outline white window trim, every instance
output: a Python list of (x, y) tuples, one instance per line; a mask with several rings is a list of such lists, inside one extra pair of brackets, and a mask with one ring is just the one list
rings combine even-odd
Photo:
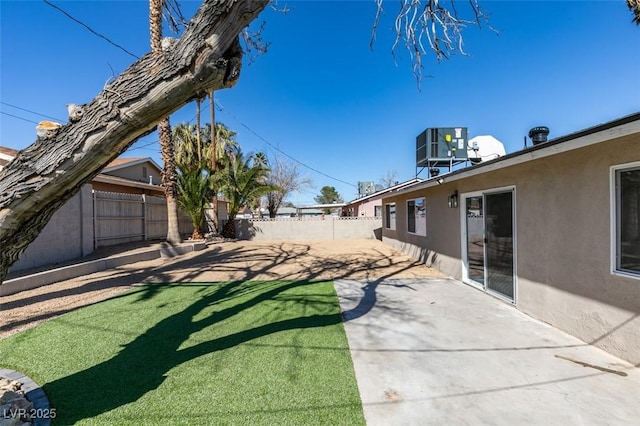
[(640, 167), (640, 161), (616, 165), (610, 167), (610, 264), (611, 274), (624, 277), (640, 280), (640, 274), (625, 271), (617, 269), (618, 231), (617, 191), (616, 189), (616, 172), (621, 170)]
[[(397, 204), (394, 202), (390, 203), (385, 203), (385, 207), (383, 212), (385, 221), (385, 229), (394, 230), (396, 230), (397, 214)], [(390, 225), (390, 217), (388, 221), (387, 218), (387, 206), (392, 206), (391, 205), (396, 206), (394, 214), (395, 216), (394, 226), (392, 228)]]

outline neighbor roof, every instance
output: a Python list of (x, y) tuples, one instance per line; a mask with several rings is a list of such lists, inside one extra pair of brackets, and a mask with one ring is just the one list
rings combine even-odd
[(148, 162), (158, 169), (158, 171), (162, 171), (162, 167), (157, 164), (149, 157), (137, 157), (135, 158), (117, 158), (108, 164), (102, 171), (102, 173), (106, 173), (117, 170), (143, 163)]
[(146, 183), (124, 178), (105, 174), (101, 173), (96, 176), (92, 179), (92, 182), (98, 182), (126, 186), (130, 187), (134, 187), (153, 190), (158, 191), (163, 191), (164, 189), (161, 185), (151, 184)]
[(386, 193), (399, 190), (403, 188), (423, 181), (423, 179), (417, 177), (412, 179), (378, 191), (360, 198), (355, 199), (349, 202), (347, 205), (352, 205), (350, 204), (359, 203), (368, 200), (376, 199), (380, 197)]

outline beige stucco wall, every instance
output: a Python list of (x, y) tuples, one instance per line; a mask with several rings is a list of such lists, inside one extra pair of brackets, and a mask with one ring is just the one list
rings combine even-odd
[[(447, 197), (456, 189), (460, 194), (515, 185), (516, 227), (516, 304), (519, 309), (554, 326), (640, 366), (640, 279), (611, 274), (610, 187), (610, 166), (640, 161), (640, 135), (636, 134), (447, 183), (421, 191), (385, 199), (384, 203), (397, 201), (397, 231), (383, 230), (383, 241), (412, 254), (428, 255), (424, 260), (459, 280), (462, 274), (460, 223), (461, 209), (448, 209)], [(427, 196), (428, 237), (422, 238), (406, 234), (406, 199)]]
[[(453, 186), (445, 184), (440, 186), (407, 194), (383, 199), (383, 241), (397, 249), (457, 279), (461, 279), (459, 209), (452, 209), (448, 207), (448, 198), (455, 189)], [(426, 197), (426, 207), (427, 233), (426, 237), (407, 233), (407, 200), (414, 199), (420, 197)], [(385, 204), (396, 202), (396, 229), (392, 230), (386, 229)]]

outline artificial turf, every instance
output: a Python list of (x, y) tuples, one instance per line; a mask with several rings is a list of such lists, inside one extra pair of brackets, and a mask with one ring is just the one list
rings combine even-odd
[(273, 281), (220, 283), (148, 284), (100, 303), (77, 310), (29, 330), (0, 341), (0, 366), (21, 371), (42, 385), (56, 411), (54, 424), (137, 425), (287, 424), (294, 425), (317, 424), (365, 424), (350, 354), (332, 282)]

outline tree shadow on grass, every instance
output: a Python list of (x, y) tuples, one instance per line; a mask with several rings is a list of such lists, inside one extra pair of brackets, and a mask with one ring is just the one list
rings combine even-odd
[[(202, 286), (201, 298), (180, 311), (161, 320), (142, 334), (137, 333), (115, 356), (91, 367), (43, 385), (60, 417), (56, 423), (67, 424), (94, 417), (138, 400), (149, 392), (158, 388), (165, 380), (171, 369), (200, 356), (229, 348), (286, 330), (300, 330), (338, 324), (342, 321), (336, 302), (335, 294), (326, 299), (280, 293), (314, 282), (336, 278), (364, 278), (377, 280), (366, 287), (367, 299), (357, 310), (359, 316), (366, 314), (376, 303), (375, 290), (382, 279), (391, 277), (415, 266), (415, 262), (405, 262), (401, 264), (378, 249), (359, 255), (356, 259), (313, 255), (310, 245), (295, 243), (274, 243), (256, 253), (254, 247), (236, 246), (218, 247), (180, 259), (166, 261), (162, 266), (148, 268), (119, 268), (105, 273), (98, 278), (87, 277), (86, 283), (77, 288), (53, 292), (48, 298), (71, 294), (82, 296), (97, 287), (102, 288), (137, 285), (142, 282), (151, 283), (113, 298), (132, 297), (141, 303), (151, 301), (174, 284), (166, 283), (179, 282)], [(277, 297), (290, 302), (302, 304), (301, 316), (283, 318), (275, 314), (273, 320), (255, 325), (251, 324), (229, 335), (200, 342), (193, 346), (182, 347), (191, 335)], [(203, 281), (216, 281), (207, 279), (207, 271), (224, 272), (237, 277), (237, 281), (225, 284), (197, 284)], [(240, 283), (256, 279), (263, 280), (272, 279), (291, 281), (260, 291)], [(210, 307), (233, 298), (242, 298), (243, 301), (209, 314)], [(79, 325), (88, 329), (95, 328), (99, 323), (93, 322)], [(298, 268), (290, 271), (279, 267), (297, 263)], [(331, 310), (316, 309), (322, 303), (332, 306)], [(27, 301), (15, 302), (14, 308)], [(391, 266), (396, 267), (391, 273), (387, 268)]]
[[(271, 334), (287, 330), (298, 330), (340, 324), (342, 318), (335, 308), (335, 302), (330, 293), (309, 299), (307, 294), (298, 296), (287, 294), (286, 302), (316, 305), (314, 309), (302, 309), (313, 314), (271, 321), (221, 337), (201, 342), (192, 346), (181, 348), (191, 335), (252, 308), (266, 301), (272, 301), (285, 291), (311, 284), (308, 280), (266, 286), (266, 291), (248, 289), (236, 282), (217, 285), (202, 285), (207, 288), (217, 287), (213, 292), (204, 295), (186, 308), (161, 320), (122, 348), (115, 356), (99, 364), (44, 385), (44, 390), (49, 396), (59, 416), (58, 422), (62, 424), (72, 424), (84, 419), (91, 418), (137, 400), (147, 393), (156, 389), (165, 381), (167, 374), (172, 368), (206, 354), (224, 350)], [(246, 300), (201, 318), (202, 312), (210, 306), (232, 298), (243, 297), (238, 294), (243, 294)], [(137, 291), (139, 300), (147, 300), (170, 286), (150, 285)], [(323, 310), (316, 306), (323, 303), (327, 305)]]

